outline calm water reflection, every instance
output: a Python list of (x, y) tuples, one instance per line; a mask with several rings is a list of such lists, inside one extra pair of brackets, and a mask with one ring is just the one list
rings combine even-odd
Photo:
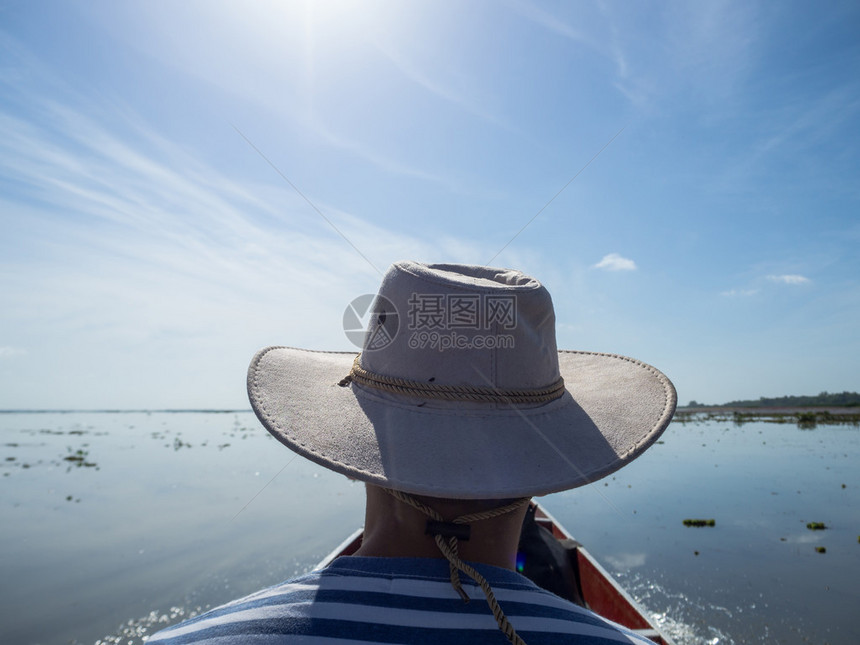
[[(0, 414), (0, 563), (5, 579), (0, 594), (0, 643), (137, 642), (160, 626), (308, 569), (362, 521), (363, 488), (291, 454), (260, 429), (251, 413)], [(860, 429), (848, 426), (819, 426), (813, 430), (763, 423), (711, 422), (670, 426), (661, 442), (626, 469), (589, 487), (546, 497), (541, 501), (654, 613), (679, 643), (860, 642), (856, 574), (860, 569)], [(684, 518), (715, 518), (715, 527), (684, 527)], [(809, 531), (807, 522), (825, 522), (827, 531)]]

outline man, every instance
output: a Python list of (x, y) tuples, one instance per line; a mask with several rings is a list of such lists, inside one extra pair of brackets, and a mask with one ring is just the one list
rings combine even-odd
[(438, 643), (576, 643), (649, 642), (542, 589), (514, 571), (517, 542), (529, 498), (590, 483), (630, 462), (657, 439), (673, 416), (677, 396), (671, 382), (655, 368), (622, 356), (556, 350), (554, 309), (548, 291), (536, 280), (517, 271), (471, 266), (399, 262), (383, 278), (361, 355), (271, 347), (257, 354), (248, 371), (248, 392), (254, 411), (267, 430), (289, 448), (326, 467), (368, 484), (364, 541), (355, 556), (339, 558), (327, 567), (229, 604), (155, 635), (148, 643)]

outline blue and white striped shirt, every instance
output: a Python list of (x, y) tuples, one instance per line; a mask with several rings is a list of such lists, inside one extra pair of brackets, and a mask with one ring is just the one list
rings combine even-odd
[[(151, 636), (146, 645), (177, 645), (189, 643), (209, 643), (220, 645), (294, 643), (321, 645), (366, 645), (372, 643), (448, 644), (459, 645), (493, 644), (504, 645), (508, 641), (498, 627), (481, 590), (466, 576), (462, 576), (463, 586), (473, 601), (465, 604), (451, 586), (446, 559), (341, 557), (326, 567), (227, 604)], [(487, 565), (473, 564), (491, 585), (508, 619), (528, 645), (605, 645), (611, 643), (654, 643), (538, 587), (517, 572)]]

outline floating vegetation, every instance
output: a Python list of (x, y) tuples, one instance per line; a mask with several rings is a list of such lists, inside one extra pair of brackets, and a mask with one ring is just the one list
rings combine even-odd
[(806, 528), (812, 530), (824, 530), (828, 528), (823, 522), (808, 522)]
[(694, 424), (699, 424), (711, 422), (730, 422), (738, 426), (755, 421), (780, 424), (795, 424), (802, 429), (814, 429), (820, 425), (848, 425), (860, 428), (860, 416), (855, 407), (837, 411), (830, 409), (784, 409), (780, 410), (747, 408), (742, 409), (730, 408), (711, 408), (707, 409), (681, 409), (676, 411), (673, 421), (685, 425), (689, 423)]
[(683, 526), (704, 527), (715, 527), (715, 519), (688, 519), (683, 520)]
[(741, 426), (748, 422), (756, 420), (754, 415), (749, 413), (735, 411), (732, 416), (733, 416), (733, 420), (736, 426)]
[(97, 467), (96, 463), (88, 461), (89, 452), (81, 448), (74, 452), (71, 452), (71, 448), (68, 448), (69, 454), (64, 457), (63, 460), (71, 463), (78, 467)]
[(826, 548), (823, 546), (816, 546), (815, 549), (817, 553), (822, 553), (822, 554), (826, 553)]
[(814, 429), (817, 425), (817, 420), (818, 416), (816, 412), (808, 412), (796, 413), (797, 422), (797, 426), (802, 429)]

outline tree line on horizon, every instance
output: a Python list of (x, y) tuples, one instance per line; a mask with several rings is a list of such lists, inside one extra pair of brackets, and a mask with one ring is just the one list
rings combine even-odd
[(769, 407), (853, 407), (860, 406), (860, 393), (852, 392), (831, 393), (824, 391), (817, 395), (797, 396), (787, 396), (770, 398), (761, 396), (758, 400), (741, 400), (720, 404), (711, 405), (691, 400), (686, 407), (727, 407), (746, 408)]

